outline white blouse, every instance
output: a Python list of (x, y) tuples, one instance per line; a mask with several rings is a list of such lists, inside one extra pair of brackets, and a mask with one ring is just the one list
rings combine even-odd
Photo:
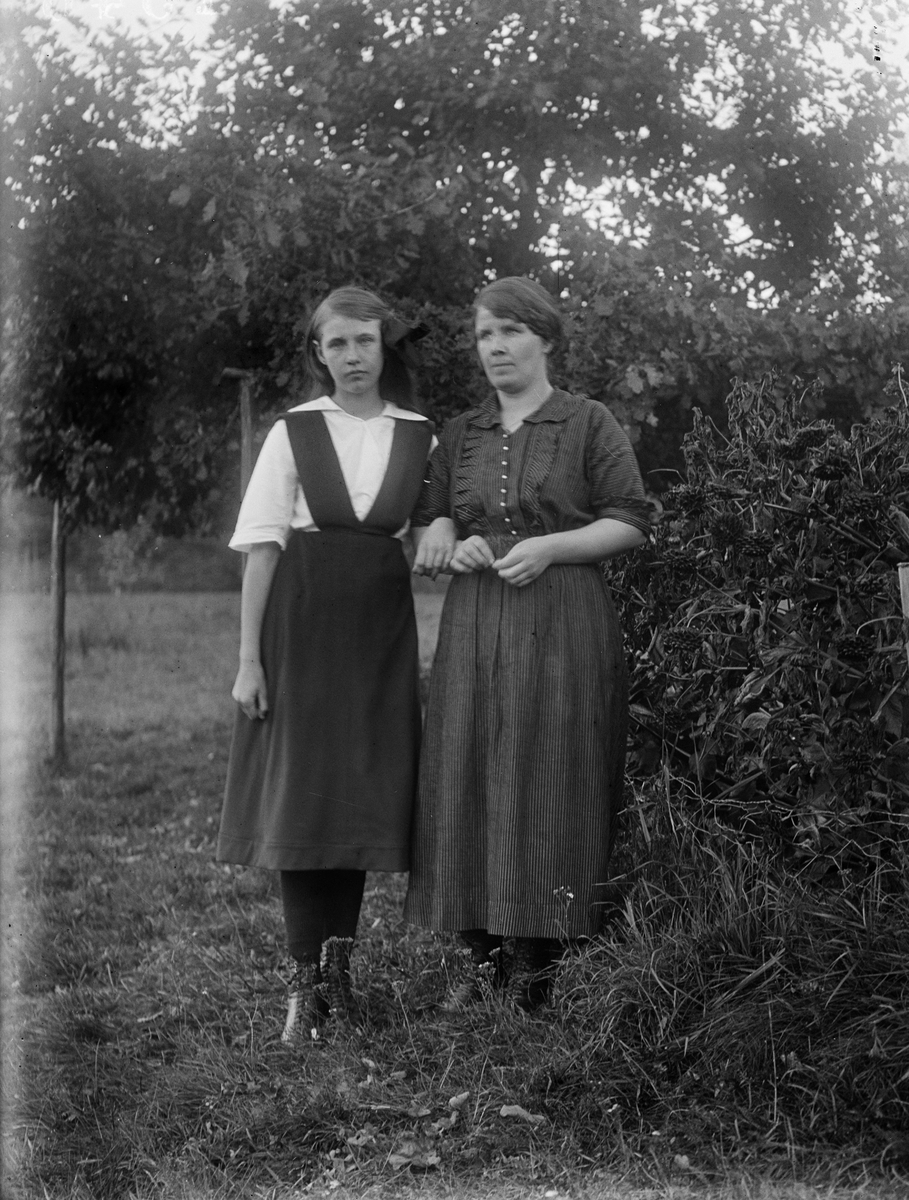
[[(247, 551), (255, 544), (275, 542), (285, 549), (291, 529), (318, 533), (300, 484), (285, 422), (277, 420), (265, 438), (242, 502), (236, 527), (228, 546), (234, 550)], [(389, 462), (396, 419), (425, 421), (421, 415), (386, 402), (379, 416), (366, 420), (349, 414), (328, 397), (322, 397), (294, 407), (288, 411), (323, 411), (355, 514), (361, 521), (367, 516), (377, 496)]]

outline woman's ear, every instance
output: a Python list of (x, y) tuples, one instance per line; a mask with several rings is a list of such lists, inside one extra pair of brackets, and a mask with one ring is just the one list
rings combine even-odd
[(318, 340), (313, 339), (313, 347), (317, 358), (322, 365), (327, 365)]

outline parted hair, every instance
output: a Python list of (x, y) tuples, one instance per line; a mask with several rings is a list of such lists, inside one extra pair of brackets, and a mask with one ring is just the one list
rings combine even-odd
[(378, 383), (379, 392), (383, 400), (413, 411), (417, 410), (414, 378), (396, 345), (402, 325), (389, 306), (379, 297), (365, 289), (354, 286), (346, 286), (334, 290), (316, 307), (308, 323), (305, 335), (305, 361), (308, 384), (306, 391), (306, 400), (334, 394), (334, 382), (326, 365), (320, 361), (316, 353), (316, 345), (320, 339), (323, 327), (330, 317), (339, 316), (361, 321), (379, 320), (383, 349), (383, 367)]
[(484, 308), (500, 319), (509, 318), (523, 323), (533, 332), (557, 348), (562, 338), (562, 317), (556, 302), (543, 286), (528, 277), (505, 277), (483, 287), (473, 303), (474, 316), (480, 308)]

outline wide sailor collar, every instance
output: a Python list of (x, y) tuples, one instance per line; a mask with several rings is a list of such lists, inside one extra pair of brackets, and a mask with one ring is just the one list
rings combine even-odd
[[(570, 393), (554, 388), (552, 393), (540, 407), (524, 418), (523, 424), (533, 424), (545, 422), (563, 422), (576, 411), (576, 402)], [(501, 424), (501, 414), (497, 396), (493, 393), (485, 398), (478, 406), (468, 412), (468, 423), (484, 428), (493, 428)]]
[[(293, 407), (287, 411), (294, 412), (317, 411), (333, 411), (341, 413), (347, 416), (351, 416), (328, 396), (323, 396)], [(382, 412), (379, 414), (379, 418), (386, 417), (397, 419), (420, 421), (426, 421), (427, 418), (418, 413), (403, 409), (391, 402), (385, 401)], [(362, 420), (354, 416), (353, 420)]]

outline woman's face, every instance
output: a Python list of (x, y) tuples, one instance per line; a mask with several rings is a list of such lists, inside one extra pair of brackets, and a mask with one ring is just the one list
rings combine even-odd
[(317, 358), (326, 366), (335, 384), (335, 391), (346, 395), (361, 396), (377, 388), (384, 362), (381, 337), (381, 325), (379, 320), (361, 320), (333, 314), (325, 321), (316, 345)]
[(509, 394), (519, 394), (548, 384), (548, 354), (552, 346), (522, 322), (509, 317), (497, 317), (481, 306), (476, 313), (475, 330), (478, 353), (488, 379), (497, 391)]

